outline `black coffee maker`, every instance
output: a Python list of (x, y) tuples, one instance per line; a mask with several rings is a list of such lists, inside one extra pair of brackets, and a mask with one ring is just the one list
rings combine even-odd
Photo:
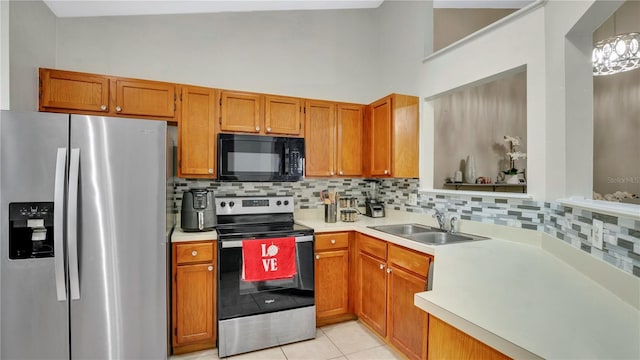
[(368, 192), (368, 196), (365, 200), (365, 215), (370, 217), (377, 218), (385, 216), (385, 211), (383, 202), (378, 199), (378, 191), (379, 183), (376, 181), (370, 181), (369, 184), (370, 188)]

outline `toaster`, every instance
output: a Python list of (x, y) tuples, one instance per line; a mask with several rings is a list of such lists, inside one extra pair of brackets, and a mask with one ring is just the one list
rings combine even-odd
[(194, 188), (183, 192), (181, 212), (181, 226), (184, 231), (209, 231), (214, 229), (216, 225), (215, 205), (213, 199), (213, 193), (205, 188)]

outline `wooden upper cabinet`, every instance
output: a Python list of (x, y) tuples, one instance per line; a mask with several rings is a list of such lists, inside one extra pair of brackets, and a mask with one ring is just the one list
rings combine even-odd
[(75, 112), (73, 110), (95, 112), (109, 112), (109, 78), (105, 76), (75, 72), (41, 68), (39, 69), (40, 83), (40, 96), (39, 111), (55, 111), (56, 109), (71, 112)]
[(335, 103), (309, 100), (305, 105), (306, 109), (305, 120), (305, 141), (306, 155), (305, 160), (306, 172), (306, 176), (333, 176), (335, 172), (336, 148), (336, 108)]
[(262, 104), (262, 95), (254, 93), (222, 91), (220, 97), (221, 114), (220, 115), (220, 131), (236, 132), (259, 133), (263, 130), (261, 126), (262, 122), (261, 114)]
[(370, 115), (370, 119), (368, 119), (369, 132), (370, 136), (369, 143), (369, 147), (367, 151), (370, 155), (370, 170), (369, 174), (372, 176), (390, 176), (391, 172), (391, 97), (388, 97), (371, 104)]
[(214, 89), (190, 86), (183, 86), (181, 90), (181, 119), (178, 125), (178, 177), (203, 177), (214, 178), (216, 174), (216, 124), (218, 116), (217, 93)]
[(375, 102), (368, 106), (365, 118), (365, 151), (364, 170), (365, 176), (381, 177), (418, 178), (419, 139), (418, 98), (414, 96), (392, 94)]
[(265, 130), (266, 134), (299, 135), (301, 135), (302, 113), (301, 99), (289, 97), (273, 96), (267, 95), (265, 98)]
[(364, 108), (362, 105), (342, 104), (337, 104), (337, 175), (342, 176), (361, 176), (363, 172), (362, 154), (363, 148), (363, 120)]
[(115, 102), (115, 110), (117, 114), (135, 116), (142, 116), (171, 118), (175, 118), (176, 102), (176, 84), (142, 80), (118, 79), (115, 82), (116, 91)]

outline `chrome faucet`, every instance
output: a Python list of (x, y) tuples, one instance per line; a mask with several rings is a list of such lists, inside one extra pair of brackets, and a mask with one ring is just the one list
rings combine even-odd
[(453, 233), (452, 234), (457, 232), (456, 227), (456, 225), (458, 218), (454, 216), (455, 217), (451, 217), (450, 222), (450, 226), (449, 233)]
[(432, 217), (437, 219), (439, 226), (439, 227), (441, 230), (445, 230), (445, 221), (446, 223), (445, 215), (444, 213), (439, 211), (440, 210), (435, 209), (435, 212)]

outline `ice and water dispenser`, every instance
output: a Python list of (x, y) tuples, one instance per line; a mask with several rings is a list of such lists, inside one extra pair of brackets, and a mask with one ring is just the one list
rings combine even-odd
[(29, 203), (9, 203), (9, 259), (22, 259), (52, 257), (54, 256), (53, 235), (53, 202), (33, 202)]

